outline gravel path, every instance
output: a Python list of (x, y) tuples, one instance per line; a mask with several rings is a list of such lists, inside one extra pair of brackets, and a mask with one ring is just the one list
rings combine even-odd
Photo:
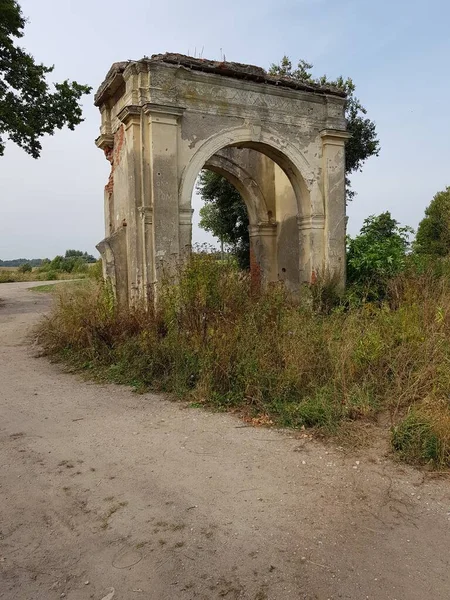
[(392, 462), (380, 446), (351, 457), (332, 445), (321, 445), (298, 433), (250, 428), (231, 415), (209, 413), (150, 394), (138, 395), (124, 387), (89, 383), (38, 356), (29, 339), (30, 330), (50, 305), (50, 295), (27, 290), (32, 284), (0, 284), (0, 464), (0, 598), (10, 600), (119, 600), (224, 599), (273, 600), (301, 599), (448, 600), (450, 596), (450, 482)]

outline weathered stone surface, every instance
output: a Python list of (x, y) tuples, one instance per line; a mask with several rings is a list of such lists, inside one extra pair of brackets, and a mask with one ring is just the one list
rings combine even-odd
[(345, 95), (336, 89), (270, 76), (261, 67), (200, 59), (175, 54), (163, 54), (140, 60), (114, 63), (94, 98), (102, 114), (100, 135), (96, 142), (111, 163), (111, 175), (105, 189), (105, 239), (98, 247), (105, 256), (108, 275), (115, 284), (118, 298), (132, 301), (153, 291), (163, 270), (170, 269), (191, 247), (191, 198), (196, 178), (202, 168), (208, 168), (228, 178), (242, 195), (249, 214), (253, 267), (264, 282), (282, 280), (293, 292), (327, 270), (345, 277), (345, 160), (344, 145), (347, 137), (344, 113)]
[(114, 83), (129, 64), (148, 65), (158, 63), (162, 63), (174, 65), (197, 71), (208, 73), (213, 73), (228, 77), (261, 83), (265, 83), (293, 89), (345, 97), (345, 93), (333, 86), (302, 82), (292, 78), (271, 75), (261, 67), (246, 64), (224, 61), (223, 62), (197, 58), (175, 53), (155, 54), (151, 58), (145, 57), (135, 63), (131, 61), (117, 62), (113, 64), (95, 96), (95, 103), (98, 107), (109, 94), (114, 92)]

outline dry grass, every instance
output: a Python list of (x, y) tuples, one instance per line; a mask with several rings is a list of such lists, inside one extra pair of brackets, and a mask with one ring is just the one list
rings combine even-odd
[(40, 327), (41, 340), (47, 351), (108, 380), (133, 385), (138, 389), (166, 390), (195, 402), (225, 410), (240, 410), (256, 422), (291, 427), (312, 427), (334, 432), (348, 422), (368, 424), (381, 412), (388, 414), (393, 433), (393, 447), (403, 459), (414, 462), (429, 462), (439, 467), (450, 464), (450, 368), (450, 285), (447, 279), (424, 276), (396, 279), (391, 286), (395, 306), (370, 304), (352, 308), (342, 305), (325, 314), (313, 310), (309, 304), (291, 305), (282, 288), (276, 286), (263, 295), (255, 294), (248, 279), (230, 265), (217, 263), (212, 257), (194, 257), (177, 286), (163, 285), (158, 311), (137, 307), (131, 311), (118, 310), (108, 288), (93, 283), (77, 290), (57, 290), (58, 298), (54, 312)]
[(49, 277), (49, 272), (46, 271), (42, 272), (38, 268), (34, 268), (31, 272), (27, 272), (23, 273), (16, 269), (0, 267), (0, 283), (27, 282), (55, 280), (69, 280), (79, 278), (84, 278), (87, 274), (79, 273), (51, 272)]
[(69, 272), (60, 269), (58, 270), (50, 269), (48, 265), (43, 265), (40, 267), (33, 267), (31, 271), (22, 272), (20, 268), (0, 267), (0, 283), (25, 282), (56, 280), (65, 280), (91, 278), (97, 278), (101, 276), (101, 260), (94, 263), (87, 263), (80, 269)]

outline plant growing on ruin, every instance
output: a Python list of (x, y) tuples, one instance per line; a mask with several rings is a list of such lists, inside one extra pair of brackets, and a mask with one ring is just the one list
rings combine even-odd
[(73, 130), (82, 120), (81, 97), (91, 91), (91, 87), (75, 82), (65, 81), (54, 85), (55, 91), (51, 89), (45, 77), (53, 71), (54, 66), (48, 67), (36, 62), (33, 56), (17, 45), (17, 40), (23, 37), (26, 20), (16, 0), (0, 0), (0, 155), (3, 155), (5, 147), (5, 136), (18, 145), (34, 158), (39, 158), (42, 147), (39, 139), (46, 134), (52, 135), (54, 131), (65, 126)]

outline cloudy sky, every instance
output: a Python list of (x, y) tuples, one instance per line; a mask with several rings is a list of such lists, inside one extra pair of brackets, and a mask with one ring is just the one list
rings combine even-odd
[[(168, 51), (183, 53), (203, 52), (205, 58), (220, 59), (222, 51), (228, 60), (251, 63), (266, 67), (286, 54), (293, 59), (303, 58), (313, 63), (315, 75), (352, 76), (357, 86), (357, 94), (377, 124), (381, 146), (380, 158), (369, 159), (362, 173), (353, 177), (353, 186), (358, 195), (348, 209), (350, 234), (357, 233), (365, 217), (388, 210), (402, 223), (416, 227), (433, 195), (450, 183), (450, 80), (449, 76), (450, 38), (448, 30), (450, 3), (446, 0), (229, 0), (222, 2), (199, 0), (135, 0), (131, 3), (115, 0), (18, 0), (29, 21), (21, 44), (39, 61), (56, 66), (50, 80), (73, 79), (97, 88), (113, 62)], [(70, 247), (93, 251), (96, 243), (103, 238), (103, 187), (108, 177), (109, 165), (94, 144), (99, 125), (99, 115), (91, 96), (84, 99), (85, 122), (73, 132), (62, 130), (44, 141), (42, 157), (36, 161), (12, 144), (8, 144), (5, 155), (0, 161), (0, 259), (53, 256)], [(208, 236), (196, 227), (193, 241), (205, 241)]]

